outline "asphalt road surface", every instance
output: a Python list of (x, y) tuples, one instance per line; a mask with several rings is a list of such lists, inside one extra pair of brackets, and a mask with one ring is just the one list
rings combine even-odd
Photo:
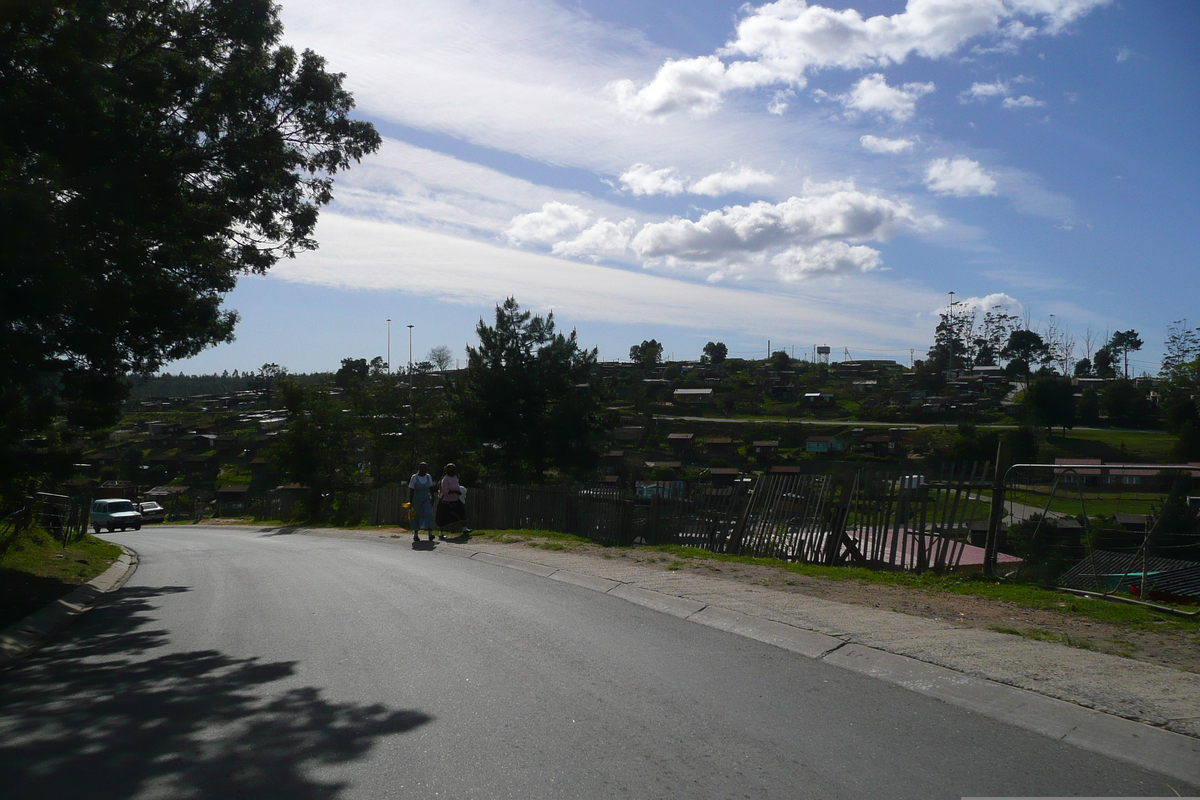
[(618, 598), (442, 552), (412, 550), (404, 539), (379, 542), (273, 530), (152, 526), (106, 537), (136, 549), (142, 561), (133, 578), (34, 655), (0, 675), (0, 796), (8, 798), (589, 798), (946, 798), (1012, 795), (1175, 796), (1194, 788), (799, 655), (626, 603)]

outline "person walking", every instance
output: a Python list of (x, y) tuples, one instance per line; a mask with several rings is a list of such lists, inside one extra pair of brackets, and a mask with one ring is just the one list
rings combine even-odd
[(420, 530), (428, 530), (428, 540), (433, 542), (433, 516), (432, 493), (434, 482), (432, 475), (428, 471), (428, 466), (426, 462), (419, 462), (417, 473), (411, 476), (409, 483), (409, 501), (414, 512), (413, 526), (414, 544), (420, 543)]
[(439, 497), (436, 509), (436, 523), (439, 529), (441, 538), (445, 539), (445, 532), (448, 528), (453, 533), (461, 533), (466, 520), (465, 504), (463, 500), (464, 491), (457, 475), (457, 469), (455, 463), (449, 463), (444, 468), (444, 473), (439, 482)]

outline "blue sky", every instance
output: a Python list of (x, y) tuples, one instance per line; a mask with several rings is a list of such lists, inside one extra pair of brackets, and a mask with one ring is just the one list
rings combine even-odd
[(1145, 3), (1092, 0), (933, 0), (747, 4), (732, 2), (395, 2), (391, 0), (283, 0), (285, 39), (325, 56), (386, 140), (381, 151), (341, 176), (317, 229), (320, 249), (242, 282), (226, 301), (242, 315), (237, 341), (167, 367), (171, 372), (217, 372), (276, 362), (295, 372), (335, 369), (341, 358), (387, 355), (387, 318), (392, 318), (391, 363), (407, 362), (410, 324), (414, 357), (446, 344), (461, 358), (478, 322), (509, 294), (532, 311), (548, 311), (604, 359), (625, 358), (631, 345), (655, 337), (674, 358), (698, 358), (705, 341), (725, 341), (734, 356), (765, 356), (768, 347), (806, 353), (817, 343), (859, 357), (920, 358), (949, 295), (980, 310), (1001, 305), (1039, 329), (1069, 330), (1081, 357), (1090, 331), (1096, 347), (1106, 331), (1137, 328), (1147, 345), (1130, 367), (1155, 373), (1167, 324), (1184, 317), (1200, 326), (1200, 169), (1200, 5), (1191, 0)]

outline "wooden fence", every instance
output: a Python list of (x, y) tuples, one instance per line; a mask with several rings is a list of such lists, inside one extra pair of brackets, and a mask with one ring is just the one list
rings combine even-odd
[(641, 502), (625, 498), (610, 488), (498, 486), (474, 489), (469, 498), (471, 527), (493, 529), (522, 528), (545, 529), (580, 535), (602, 544), (680, 544), (721, 552), (831, 565), (851, 563), (871, 568), (942, 572), (960, 567), (967, 544), (969, 521), (987, 516), (980, 490), (988, 486), (988, 463), (951, 464), (932, 475), (859, 470), (837, 475), (766, 474), (725, 489), (699, 485), (679, 498), (653, 497)]

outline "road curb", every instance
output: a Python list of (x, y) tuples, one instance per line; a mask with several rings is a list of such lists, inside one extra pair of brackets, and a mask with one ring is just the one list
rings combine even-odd
[(983, 678), (978, 678), (899, 654), (849, 642), (842, 638), (605, 578), (570, 572), (523, 560), (462, 548), (446, 548), (444, 552), (549, 578), (619, 598), (652, 610), (732, 633), (899, 686), (990, 718), (1198, 786), (1200, 782), (1200, 739), (1195, 738)]
[(0, 632), (0, 670), (25, 657), (42, 644), (47, 637), (75, 617), (91, 608), (101, 596), (121, 587), (137, 569), (138, 559), (136, 552), (121, 545), (122, 554), (105, 572), (31, 615)]
[(1200, 786), (1200, 740), (1018, 688), (971, 676), (904, 656), (856, 644), (848, 644), (821, 657), (824, 662), (866, 675), (980, 714), (989, 718), (1010, 724)]

